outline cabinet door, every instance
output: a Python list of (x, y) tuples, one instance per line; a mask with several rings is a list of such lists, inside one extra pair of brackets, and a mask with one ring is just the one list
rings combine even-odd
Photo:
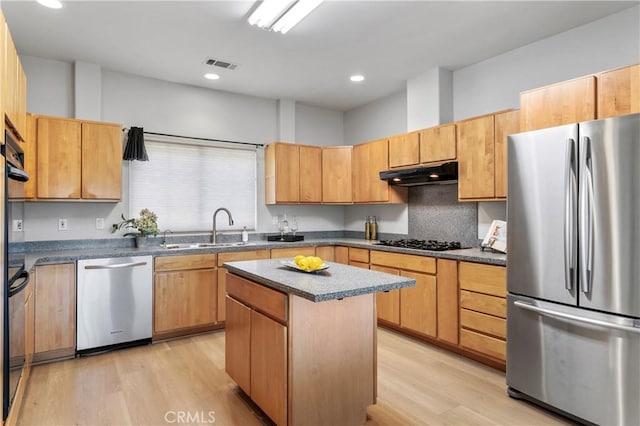
[(35, 352), (39, 353), (64, 349), (75, 350), (76, 328), (76, 296), (75, 264), (55, 264), (53, 265), (44, 265), (36, 267), (35, 304)]
[(343, 264), (348, 264), (349, 262), (349, 249), (348, 247), (340, 246), (336, 246), (334, 250), (335, 262)]
[(37, 157), (36, 161), (37, 167), (37, 198), (65, 199), (80, 199), (81, 191), (81, 125), (79, 121), (53, 118), (39, 117), (37, 121)]
[(389, 200), (389, 191), (388, 182), (380, 180), (379, 172), (388, 169), (388, 140), (381, 140), (357, 145), (353, 147), (353, 201), (365, 203), (374, 202), (385, 202)]
[(300, 146), (299, 149), (299, 201), (302, 203), (320, 203), (322, 200), (322, 147)]
[(413, 287), (402, 288), (400, 291), (400, 326), (432, 337), (436, 337), (437, 329), (437, 306), (436, 283), (436, 277), (434, 276), (415, 272), (401, 271), (401, 276), (412, 278), (416, 280), (416, 285)]
[(227, 296), (226, 301), (225, 347), (225, 370), (244, 392), (251, 395), (251, 360), (250, 356), (251, 350), (251, 333), (250, 329), (251, 321), (251, 309), (234, 299)]
[[(0, 58), (2, 58), (2, 66), (0, 66), (0, 134), (4, 136), (5, 124), (4, 116), (6, 112), (5, 104), (6, 104), (6, 58), (6, 45), (5, 38), (6, 24), (4, 16), (0, 8)], [(2, 396), (2, 392), (0, 390), (0, 396)]]
[(3, 92), (5, 113), (6, 117), (11, 124), (13, 128), (17, 128), (17, 107), (16, 102), (17, 98), (16, 91), (17, 93), (18, 58), (16, 49), (8, 27), (6, 23), (1, 30), (4, 31), (5, 45), (5, 55), (3, 60), (4, 66), (4, 79)]
[(438, 339), (454, 344), (458, 345), (458, 289), (457, 266), (457, 261), (453, 260), (437, 259), (437, 333)]
[(520, 112), (516, 110), (494, 115), (495, 135), (495, 197), (500, 198), (507, 198), (507, 137), (512, 134), (518, 133), (520, 128)]
[(420, 131), (420, 163), (433, 162), (438, 162), (456, 159), (456, 128), (454, 123), (449, 124), (426, 129)]
[(322, 191), (323, 195), (322, 199), (323, 203), (352, 203), (352, 146), (342, 147), (322, 147)]
[(15, 94), (16, 98), (15, 102), (16, 112), (16, 130), (23, 140), (25, 140), (27, 131), (26, 114), (27, 113), (26, 108), (27, 78), (19, 59), (20, 58), (16, 58), (17, 66), (17, 70), (16, 89)]
[(122, 129), (120, 125), (82, 122), (82, 166), (81, 177), (82, 187), (81, 194), (83, 199), (98, 199), (121, 200), (122, 152)]
[(259, 250), (252, 250), (236, 252), (218, 253), (218, 300), (217, 321), (220, 322), (225, 321), (225, 312), (226, 282), (228, 270), (223, 267), (225, 261), (226, 262), (247, 260), (270, 259), (270, 251), (267, 249), (263, 249)]
[[(23, 377), (27, 380), (30, 372), (30, 368), (32, 363), (35, 349), (35, 302), (34, 304), (35, 298), (33, 292), (29, 292), (25, 305), (25, 370)], [(32, 284), (28, 285), (32, 287)]]
[(334, 247), (332, 246), (318, 246), (320, 247), (316, 247), (315, 251), (316, 255), (325, 261), (333, 262), (335, 258), (335, 254)]
[[(380, 292), (376, 293), (376, 300), (377, 318), (397, 325), (400, 325), (400, 290), (393, 290), (386, 292)], [(394, 275), (399, 275), (400, 271), (396, 269), (373, 265), (369, 269)]]
[(285, 326), (257, 312), (252, 310), (251, 315), (251, 390), (250, 394), (253, 401), (278, 425), (286, 425), (287, 421), (287, 330)]
[(599, 119), (640, 112), (640, 64), (630, 66), (597, 74), (597, 92), (598, 102), (597, 113)]
[(418, 131), (399, 135), (389, 138), (389, 168), (416, 165), (420, 162), (420, 139)]
[(24, 167), (26, 172), (29, 176), (29, 180), (24, 184), (25, 198), (32, 199), (36, 197), (36, 182), (37, 178), (36, 165), (36, 160), (37, 150), (36, 146), (37, 140), (37, 121), (36, 116), (29, 114), (27, 116), (27, 126), (26, 139), (23, 148), (25, 157), (24, 158)]
[(490, 115), (467, 120), (457, 123), (458, 163), (459, 161), (458, 195), (459, 199), (494, 198), (494, 116)]
[(596, 83), (594, 75), (580, 78), (536, 89), (521, 93), (520, 99), (521, 115), (521, 131), (527, 131), (596, 119)]
[(281, 248), (271, 249), (271, 259), (279, 258), (294, 257), (297, 255), (311, 256), (315, 256), (315, 247), (301, 247)]
[(216, 301), (217, 295), (217, 273), (215, 269), (168, 272), (156, 273), (154, 277), (154, 334), (215, 323), (217, 317), (216, 313), (217, 305)]
[(299, 203), (299, 198), (300, 181), (299, 172), (299, 146), (294, 144), (282, 143), (273, 143), (267, 146), (265, 157), (265, 200), (266, 204), (288, 203)]

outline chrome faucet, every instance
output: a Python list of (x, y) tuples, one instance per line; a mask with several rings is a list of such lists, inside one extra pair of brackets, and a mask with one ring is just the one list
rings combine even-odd
[(212, 236), (211, 240), (212, 244), (216, 244), (216, 217), (219, 212), (222, 211), (226, 212), (228, 216), (229, 220), (229, 224), (230, 226), (234, 224), (234, 223), (231, 212), (227, 209), (223, 207), (219, 208), (214, 212), (213, 217), (213, 223)]
[(174, 232), (168, 229), (163, 232), (162, 248), (166, 248), (167, 243), (166, 241), (167, 237), (167, 233), (172, 233)]

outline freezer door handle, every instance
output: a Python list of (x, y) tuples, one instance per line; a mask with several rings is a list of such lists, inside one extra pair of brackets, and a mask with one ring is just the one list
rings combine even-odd
[(593, 204), (594, 196), (593, 173), (593, 163), (591, 147), (591, 141), (589, 137), (584, 137), (584, 175), (582, 178), (580, 211), (581, 225), (581, 231), (580, 240), (586, 242), (582, 245), (581, 252), (581, 263), (582, 267), (581, 276), (581, 290), (585, 293), (590, 293), (593, 280), (594, 230), (594, 211)]
[(87, 265), (83, 268), (85, 269), (117, 269), (133, 267), (146, 265), (148, 263), (146, 262), (135, 262), (131, 263), (116, 264), (104, 265)]
[(572, 290), (576, 282), (577, 252), (576, 218), (577, 210), (577, 194), (576, 151), (574, 139), (570, 138), (567, 141), (565, 157), (566, 164), (565, 173), (565, 207), (564, 230), (564, 257), (565, 279), (565, 289)]
[(564, 319), (596, 326), (615, 329), (628, 332), (636, 333), (640, 334), (640, 328), (633, 326), (628, 326), (584, 317), (540, 307), (521, 301), (514, 301), (514, 305), (520, 308), (538, 313), (542, 315)]

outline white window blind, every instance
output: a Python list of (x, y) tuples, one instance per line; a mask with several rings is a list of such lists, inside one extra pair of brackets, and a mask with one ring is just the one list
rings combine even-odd
[(245, 226), (249, 229), (256, 229), (256, 153), (254, 148), (238, 148), (208, 143), (193, 142), (186, 143), (174, 140), (162, 140), (156, 136), (145, 136), (145, 144), (149, 158), (148, 162), (133, 161), (130, 165), (130, 217), (138, 217), (140, 209), (147, 208), (157, 214), (160, 230), (170, 229), (175, 232), (204, 231), (211, 231), (213, 212), (220, 207), (226, 207), (231, 211), (235, 222), (234, 226), (229, 226), (227, 217), (224, 212), (218, 215), (217, 230), (241, 229)]

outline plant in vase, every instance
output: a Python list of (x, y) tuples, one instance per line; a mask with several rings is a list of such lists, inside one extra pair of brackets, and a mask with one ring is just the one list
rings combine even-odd
[(121, 216), (123, 220), (120, 222), (112, 225), (111, 232), (114, 233), (119, 230), (124, 228), (127, 229), (135, 230), (135, 232), (126, 232), (123, 236), (135, 236), (138, 246), (141, 238), (158, 235), (159, 231), (157, 223), (157, 215), (148, 209), (142, 209), (139, 214), (139, 218), (126, 219), (123, 214)]

